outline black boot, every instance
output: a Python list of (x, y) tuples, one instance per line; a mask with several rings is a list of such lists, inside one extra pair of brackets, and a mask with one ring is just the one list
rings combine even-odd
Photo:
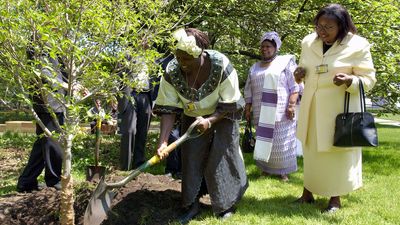
[(194, 203), (190, 205), (186, 211), (185, 210), (184, 214), (177, 218), (180, 224), (185, 224), (189, 223), (189, 221), (196, 217), (200, 212), (200, 204), (198, 199), (196, 199)]
[(218, 214), (219, 219), (221, 220), (225, 220), (229, 218), (234, 214), (236, 210), (235, 206), (232, 206), (232, 207)]

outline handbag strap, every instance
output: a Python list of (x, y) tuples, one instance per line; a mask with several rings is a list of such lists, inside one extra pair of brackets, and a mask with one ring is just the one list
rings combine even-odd
[[(359, 79), (359, 86), (360, 98), (361, 112), (366, 112), (365, 95), (362, 81), (363, 80)], [(346, 91), (345, 94), (344, 109), (344, 113), (348, 113), (349, 111), (350, 93)]]
[(350, 97), (350, 93), (346, 91), (345, 94), (344, 109), (344, 113), (348, 113), (349, 109), (349, 103)]
[(360, 101), (361, 107), (362, 112), (366, 112), (365, 94), (364, 91), (363, 84), (361, 80), (359, 80), (360, 97)]

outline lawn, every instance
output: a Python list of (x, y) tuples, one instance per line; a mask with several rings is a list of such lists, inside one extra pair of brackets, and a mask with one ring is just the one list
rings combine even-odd
[[(299, 205), (291, 203), (302, 194), (302, 159), (299, 157), (299, 171), (290, 175), (290, 181), (286, 183), (274, 178), (260, 176), (260, 172), (254, 164), (251, 154), (247, 153), (244, 156), (250, 186), (238, 206), (237, 213), (227, 221), (220, 221), (213, 216), (211, 211), (205, 211), (189, 225), (218, 224), (400, 224), (400, 206), (398, 202), (400, 198), (400, 138), (400, 127), (382, 126), (378, 125), (379, 147), (363, 149), (363, 179), (364, 185), (361, 189), (342, 197), (342, 210), (332, 215), (321, 214), (320, 210), (326, 206), (328, 198), (316, 196), (316, 203), (312, 205)], [(16, 179), (29, 153), (31, 144), (33, 140), (32, 136), (21, 135), (17, 136), (7, 133), (0, 137), (0, 158), (14, 163), (14, 171), (1, 169), (0, 197), (6, 194), (14, 194)], [(84, 136), (79, 138), (74, 148), (74, 176), (77, 182), (84, 182), (84, 166), (93, 162), (91, 156), (94, 144), (92, 136)], [(118, 165), (118, 149), (115, 144), (118, 140), (118, 136), (113, 137), (105, 137), (102, 143), (102, 164), (107, 165), (110, 172), (116, 169), (114, 165)], [(155, 149), (157, 134), (150, 134), (147, 145), (148, 149)], [(154, 174), (162, 174), (164, 166), (160, 164), (147, 171)], [(20, 153), (12, 155), (2, 150), (11, 148), (15, 149)], [(154, 153), (149, 151), (148, 156)]]
[(396, 115), (389, 113), (385, 113), (381, 115), (380, 114), (379, 118), (384, 119), (396, 121), (400, 121), (400, 114), (396, 114)]

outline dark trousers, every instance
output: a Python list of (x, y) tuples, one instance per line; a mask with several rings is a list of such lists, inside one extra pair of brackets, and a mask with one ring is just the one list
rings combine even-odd
[(146, 161), (145, 154), (145, 147), (147, 136), (151, 115), (151, 102), (149, 93), (145, 92), (141, 93), (135, 93), (131, 95), (134, 99), (135, 106), (130, 101), (127, 105), (125, 111), (120, 114), (121, 122), (120, 127), (121, 137), (120, 160), (120, 166), (121, 170), (130, 170), (132, 166), (136, 169), (138, 167)]
[[(169, 173), (174, 174), (181, 172), (181, 151), (180, 147), (177, 147), (176, 149), (169, 154), (166, 160), (166, 164), (165, 173)], [(168, 144), (170, 144), (177, 140), (180, 136), (180, 130), (178, 126), (177, 128), (173, 129), (169, 137)]]
[[(45, 176), (44, 178), (47, 186), (51, 187), (58, 183), (60, 179), (62, 167), (62, 159), (63, 153), (61, 148), (58, 142), (50, 137), (40, 137), (39, 135), (43, 134), (43, 131), (37, 123), (36, 128), (36, 134), (38, 135), (37, 139), (34, 143), (32, 149), (28, 162), (18, 180), (17, 187), (18, 190), (29, 190), (36, 189), (38, 184), (37, 178), (42, 172), (45, 168)], [(38, 113), (39, 117), (47, 128), (51, 131), (55, 131), (56, 127), (54, 122), (49, 113)], [(63, 113), (56, 113), (59, 123), (62, 124), (64, 119)]]

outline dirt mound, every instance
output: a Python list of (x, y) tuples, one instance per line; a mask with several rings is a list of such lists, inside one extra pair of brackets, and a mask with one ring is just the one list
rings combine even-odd
[[(102, 223), (107, 225), (116, 224), (146, 224), (150, 225), (155, 224), (159, 225), (168, 224), (177, 218), (181, 212), (180, 201), (180, 181), (171, 178), (167, 176), (154, 175), (143, 173), (124, 187), (114, 190), (118, 193), (113, 202), (112, 211), (108, 219)], [(23, 224), (29, 225), (44, 224), (51, 225), (59, 224), (59, 192), (52, 188), (46, 188), (42, 190), (24, 194), (11, 195), (0, 199), (0, 224), (12, 225)], [(92, 192), (88, 190), (83, 190), (76, 194), (75, 206), (76, 220), (76, 224), (83, 224), (83, 215)]]
[(50, 225), (59, 224), (58, 219), (59, 200), (59, 196), (57, 192), (54, 188), (45, 188), (43, 190), (25, 194), (12, 195), (1, 199), (0, 208), (0, 224), (15, 225), (25, 224), (29, 225), (38, 224), (46, 224)]

